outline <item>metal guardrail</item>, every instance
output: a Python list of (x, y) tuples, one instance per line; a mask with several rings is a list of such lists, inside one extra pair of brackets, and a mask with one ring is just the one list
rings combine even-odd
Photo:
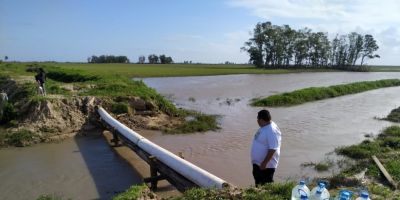
[(150, 182), (153, 189), (157, 189), (157, 181), (164, 179), (168, 180), (173, 185), (179, 190), (182, 191), (195, 187), (216, 188), (222, 188), (229, 187), (230, 184), (218, 177), (206, 171), (182, 158), (155, 144), (139, 134), (124, 125), (110, 115), (101, 107), (97, 107), (97, 111), (104, 126), (112, 132), (114, 138), (113, 140), (117, 145), (119, 140), (122, 140), (124, 144), (135, 152), (145, 161), (150, 165), (151, 178), (144, 178), (144, 182)]

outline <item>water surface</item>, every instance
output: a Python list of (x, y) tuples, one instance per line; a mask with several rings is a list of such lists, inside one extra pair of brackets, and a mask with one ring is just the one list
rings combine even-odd
[(41, 144), (30, 147), (4, 149), (0, 150), (0, 177), (1, 181), (0, 190), (0, 199), (14, 200), (32, 200), (44, 194), (53, 194), (58, 195), (66, 199), (70, 198), (75, 200), (78, 199), (86, 200), (91, 199), (109, 199), (117, 193), (125, 190), (134, 184), (141, 183), (141, 176), (127, 163), (114, 153), (102, 136), (92, 136), (78, 137), (68, 139), (60, 143), (48, 144)]
[[(145, 83), (171, 99), (180, 107), (197, 110), (205, 113), (221, 115), (221, 131), (183, 135), (144, 134), (149, 139), (173, 152), (183, 152), (187, 159), (220, 177), (237, 185), (244, 186), (253, 184), (249, 154), (251, 141), (255, 132), (258, 128), (256, 121), (257, 112), (262, 108), (249, 106), (249, 101), (253, 98), (315, 86), (325, 86), (362, 81), (386, 79), (391, 78), (400, 78), (400, 73), (371, 73), (332, 72), (328, 73), (307, 73), (268, 75), (235, 75), (191, 77), (150, 78), (142, 79)], [(283, 134), (280, 164), (275, 176), (276, 180), (296, 179), (303, 176), (312, 177), (317, 174), (312, 170), (303, 168), (299, 165), (306, 162), (318, 162), (324, 160), (327, 153), (331, 152), (338, 146), (354, 144), (363, 140), (365, 134), (378, 134), (381, 129), (391, 124), (385, 121), (380, 121), (373, 118), (386, 116), (394, 108), (400, 106), (400, 87), (391, 87), (350, 95), (288, 107), (268, 108), (271, 112), (273, 120), (277, 123)]]

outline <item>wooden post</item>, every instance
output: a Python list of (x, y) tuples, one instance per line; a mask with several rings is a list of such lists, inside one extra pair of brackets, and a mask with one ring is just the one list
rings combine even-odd
[(111, 139), (111, 143), (112, 142), (114, 143), (114, 147), (116, 147), (120, 146), (119, 141), (120, 141), (118, 137), (117, 130), (116, 131), (113, 127), (111, 131), (112, 132), (113, 138)]
[(156, 157), (152, 156), (149, 157), (150, 163), (150, 175), (151, 177), (149, 178), (152, 178), (150, 184), (151, 182), (151, 189), (153, 190), (157, 190), (157, 186), (158, 182), (157, 177), (157, 168), (156, 164), (157, 160)]
[(374, 154), (372, 157), (372, 158), (382, 173), (394, 189), (397, 189), (397, 185), (395, 181), (393, 180), (391, 176), (386, 170), (379, 160)]

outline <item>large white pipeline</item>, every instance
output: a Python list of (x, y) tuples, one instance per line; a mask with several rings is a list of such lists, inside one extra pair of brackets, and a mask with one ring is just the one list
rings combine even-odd
[(118, 121), (108, 114), (103, 108), (99, 107), (98, 112), (103, 120), (127, 138), (149, 154), (156, 157), (157, 159), (176, 171), (191, 181), (198, 185), (202, 187), (211, 188), (218, 188), (220, 189), (224, 187), (229, 184), (227, 182), (206, 171), (187, 161), (179, 157), (165, 149), (153, 143), (139, 134), (130, 129), (123, 124)]

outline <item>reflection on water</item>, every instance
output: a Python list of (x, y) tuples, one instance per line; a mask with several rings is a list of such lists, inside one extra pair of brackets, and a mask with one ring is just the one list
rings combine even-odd
[[(221, 124), (222, 129), (216, 132), (212, 132), (184, 135), (166, 135), (150, 133), (143, 133), (149, 139), (173, 152), (184, 152), (185, 158), (219, 176), (237, 185), (245, 186), (253, 183), (249, 154), (251, 142), (254, 133), (257, 129), (256, 114), (261, 108), (250, 107), (248, 103), (253, 98), (314, 86), (324, 86), (369, 80), (376, 80), (390, 78), (400, 78), (400, 73), (353, 73), (340, 72), (336, 73), (311, 73), (268, 75), (238, 75), (195, 77), (150, 78), (144, 79), (144, 82), (166, 96), (170, 96), (177, 105), (186, 108), (198, 110), (206, 113), (222, 115)], [(271, 111), (273, 119), (279, 126), (282, 131), (283, 137), (280, 163), (276, 175), (277, 180), (315, 175), (314, 171), (300, 168), (300, 163), (320, 161), (325, 158), (325, 154), (333, 151), (336, 146), (353, 144), (362, 141), (365, 134), (376, 134), (384, 127), (390, 125), (389, 122), (374, 120), (376, 116), (381, 117), (386, 115), (394, 108), (400, 105), (400, 87), (392, 87), (351, 95), (284, 108), (267, 108)]]
[(55, 194), (60, 195), (66, 199), (109, 199), (117, 193), (125, 190), (133, 184), (141, 183), (141, 177), (123, 160), (118, 157), (110, 148), (102, 136), (94, 136), (92, 137), (77, 137), (69, 139), (58, 144), (43, 144), (30, 147), (4, 149), (0, 150), (0, 177), (1, 181), (0, 192), (0, 199), (16, 199), (20, 200), (27, 199), (35, 199), (39, 196), (45, 194)]

